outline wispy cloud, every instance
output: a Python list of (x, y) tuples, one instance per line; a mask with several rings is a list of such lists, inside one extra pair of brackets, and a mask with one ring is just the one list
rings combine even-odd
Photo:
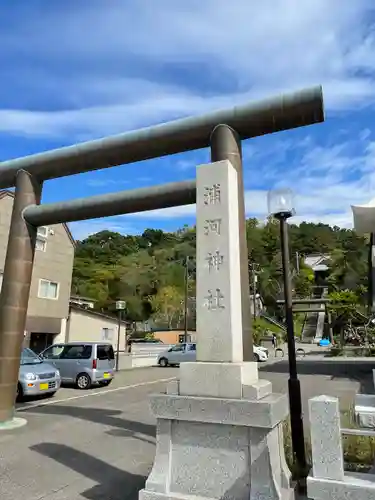
[[(237, 0), (234, 4), (207, 0), (203, 3), (193, 0), (186, 6), (171, 0), (159, 0), (157, 9), (150, 10), (149, 1), (141, 0), (103, 2), (95, 0), (78, 4), (70, 0), (46, 10), (42, 17), (27, 5), (17, 8), (13, 15), (3, 11), (0, 45), (7, 48), (0, 59), (23, 59), (22, 77), (28, 69), (33, 76), (33, 89), (38, 78), (40, 98), (31, 106), (20, 107), (10, 95), (0, 111), (0, 130), (18, 135), (81, 137), (85, 134), (95, 136), (112, 133), (265, 96), (318, 83), (324, 84), (326, 107), (330, 110), (344, 110), (373, 104), (375, 92), (370, 72), (374, 70), (373, 56), (375, 45), (369, 21), (374, 6), (371, 1), (326, 0), (268, 0), (257, 1)], [(42, 102), (44, 89), (48, 96), (59, 94), (54, 109), (46, 109)], [(23, 78), (17, 87), (28, 90), (28, 79)], [(9, 79), (17, 79), (17, 67), (8, 73)], [(230, 36), (223, 36), (223, 29), (230, 29)], [(56, 72), (56, 58), (61, 65)]]
[(81, 240), (86, 238), (91, 235), (95, 234), (98, 232), (105, 230), (116, 232), (123, 234), (138, 234), (139, 230), (136, 226), (129, 224), (120, 223), (116, 222), (116, 218), (108, 218), (106, 219), (94, 219), (89, 221), (79, 222), (74, 222), (69, 224), (69, 227), (76, 240)]
[[(215, 0), (190, 0), (186, 5), (172, 0), (158, 0), (158, 9), (150, 9), (150, 0), (121, 0), (80, 2), (65, 0), (44, 5), (43, 17), (30, 1), (3, 7), (0, 21), (0, 61), (2, 68), (2, 90), (0, 108), (0, 146), (15, 156), (44, 149), (51, 144), (58, 146), (199, 113), (317, 84), (323, 84), (327, 120), (325, 124), (251, 140), (243, 144), (244, 173), (247, 214), (265, 218), (267, 189), (289, 185), (295, 189), (298, 215), (295, 220), (314, 220), (349, 225), (351, 220), (350, 204), (367, 202), (373, 195), (375, 184), (375, 140), (371, 129), (375, 95), (375, 39), (373, 32), (375, 7), (372, 0), (353, 1), (349, 0), (237, 0), (233, 3)], [(132, 166), (77, 176), (69, 182), (46, 183), (47, 200), (79, 196), (180, 180), (193, 175), (196, 166), (209, 161), (209, 152), (205, 150), (160, 159)], [(169, 228), (195, 221), (195, 205), (112, 218), (71, 225), (78, 237), (105, 228), (132, 233), (149, 225)]]
[[(248, 187), (245, 192), (246, 212), (248, 216), (255, 216), (263, 220), (267, 215), (267, 190), (288, 186), (294, 188), (297, 215), (292, 221), (298, 223), (302, 221), (320, 221), (349, 227), (352, 219), (350, 205), (364, 203), (370, 199), (375, 191), (375, 143), (371, 142), (368, 136), (359, 143), (355, 140), (343, 142), (334, 142), (328, 146), (317, 145), (311, 136), (305, 136), (305, 138), (295, 143), (291, 141), (283, 143), (285, 156), (282, 161), (288, 165), (287, 171), (280, 166), (280, 159), (275, 153), (282, 145), (276, 140), (273, 148), (262, 148), (258, 150), (252, 144), (252, 162), (244, 162), (245, 180), (249, 177)], [(130, 218), (154, 220), (183, 217), (191, 221), (195, 218), (195, 204), (183, 207), (179, 207), (140, 213), (126, 216)], [(263, 180), (264, 187), (258, 189), (258, 177)], [(255, 171), (257, 178), (253, 179)], [(291, 152), (295, 155), (290, 157)]]

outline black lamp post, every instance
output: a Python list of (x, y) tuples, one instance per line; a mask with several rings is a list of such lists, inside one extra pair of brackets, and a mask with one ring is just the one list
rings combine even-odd
[(369, 234), (370, 238), (368, 252), (368, 311), (369, 317), (375, 313), (375, 198), (368, 203), (363, 205), (353, 205), (351, 206), (353, 214), (354, 229), (359, 234)]
[(188, 343), (188, 311), (189, 289), (189, 256), (186, 256), (185, 263), (184, 287), (184, 343)]
[(295, 457), (301, 477), (306, 469), (306, 459), (304, 433), (302, 413), (302, 403), (300, 382), (298, 378), (296, 356), (294, 326), (292, 303), (292, 288), (290, 276), (290, 265), (289, 248), (287, 219), (293, 216), (295, 212), (293, 205), (293, 194), (291, 190), (287, 189), (279, 189), (268, 192), (268, 208), (269, 214), (279, 220), (280, 226), (281, 251), (282, 261), (286, 323), (288, 350), (289, 370), (289, 378), (288, 382), (292, 445)]
[[(119, 362), (120, 346), (121, 332), (121, 328), (122, 312), (125, 310), (126, 306), (126, 302), (124, 301), (119, 300), (117, 301), (116, 302), (116, 310), (118, 314), (118, 319), (117, 340), (116, 361), (116, 371), (120, 370), (119, 369)], [(125, 345), (125, 349), (126, 351), (126, 347)]]

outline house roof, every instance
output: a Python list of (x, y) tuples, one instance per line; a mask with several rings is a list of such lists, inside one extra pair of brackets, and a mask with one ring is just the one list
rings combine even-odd
[(78, 295), (71, 295), (71, 300), (81, 300), (89, 302), (96, 302), (97, 300), (98, 299), (93, 299), (89, 297), (86, 297)]
[(311, 268), (315, 271), (324, 271), (329, 269), (329, 268), (326, 262), (330, 260), (330, 255), (326, 254), (314, 254), (310, 255), (307, 255), (304, 259), (304, 261), (305, 265)]
[[(87, 315), (92, 316), (101, 317), (118, 323), (118, 316), (116, 315), (105, 314), (97, 311), (92, 310), (78, 304), (70, 302), (70, 310), (75, 310)], [(128, 325), (132, 322), (125, 320), (121, 320), (121, 324), (126, 325)]]
[[(66, 223), (62, 223), (62, 225), (64, 228), (71, 242), (74, 247), (76, 246), (76, 243), (68, 226)], [(5, 196), (9, 196), (13, 198), (14, 200), (14, 192), (9, 190), (0, 190), (0, 200), (4, 198)]]

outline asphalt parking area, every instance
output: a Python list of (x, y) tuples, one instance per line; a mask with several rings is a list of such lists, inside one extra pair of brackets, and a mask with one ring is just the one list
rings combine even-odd
[[(71, 388), (62, 388), (53, 399), (30, 401), (17, 406), (18, 416), (26, 418), (28, 422), (27, 426), (12, 432), (0, 433), (0, 500), (82, 500), (136, 500), (151, 469), (155, 451), (155, 421), (149, 410), (149, 398), (151, 393), (164, 391), (167, 380), (175, 378), (178, 374), (178, 368), (147, 368), (120, 372), (111, 386), (83, 391)], [(363, 385), (363, 378), (371, 373), (362, 373), (354, 365), (350, 370), (342, 364), (340, 368), (333, 364), (305, 363), (301, 361), (299, 365), (304, 409), (307, 413), (308, 398), (324, 393), (339, 396), (344, 407), (351, 404), (355, 394)], [(259, 376), (272, 381), (275, 392), (286, 392), (288, 376), (287, 362), (281, 361), (277, 363), (259, 365)], [(308, 432), (308, 423), (305, 417), (306, 432)]]
[(13, 432), (0, 434), (0, 500), (40, 500), (46, 498), (53, 500), (100, 499), (112, 500), (136, 498), (152, 466), (155, 446), (155, 422), (149, 411), (149, 393), (164, 391), (166, 382), (177, 374), (177, 369), (166, 369), (154, 368), (120, 372), (109, 388), (94, 388), (88, 391), (81, 391), (71, 388), (61, 389), (53, 399), (39, 399), (18, 405), (18, 416), (26, 418), (28, 422), (26, 426)]

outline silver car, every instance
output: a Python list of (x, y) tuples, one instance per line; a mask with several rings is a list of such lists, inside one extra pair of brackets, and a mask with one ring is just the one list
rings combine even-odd
[(61, 383), (60, 373), (59, 373), (58, 369), (42, 359), (29, 348), (23, 348), (21, 355), (19, 375), (17, 390), (17, 399), (20, 400), (25, 397), (38, 396), (45, 394), (52, 396), (60, 387)]
[[(178, 365), (183, 362), (196, 362), (196, 343), (180, 343), (182, 344), (177, 344), (162, 352), (158, 356), (157, 361), (158, 365), (162, 367), (173, 366)], [(254, 345), (253, 348), (254, 355), (254, 359), (259, 362), (263, 361), (267, 361), (268, 357), (268, 351), (266, 348)]]
[(61, 377), (62, 383), (74, 384), (77, 388), (82, 390), (90, 388), (94, 384), (106, 386), (110, 384), (114, 377), (115, 359), (113, 346), (109, 343), (101, 342), (71, 342), (69, 343), (55, 344), (43, 351), (39, 356), (51, 363), (59, 370)]
[(157, 361), (158, 365), (162, 367), (172, 366), (180, 364), (182, 362), (191, 361), (196, 361), (196, 343), (182, 343), (181, 344), (177, 344), (164, 351), (159, 354)]

